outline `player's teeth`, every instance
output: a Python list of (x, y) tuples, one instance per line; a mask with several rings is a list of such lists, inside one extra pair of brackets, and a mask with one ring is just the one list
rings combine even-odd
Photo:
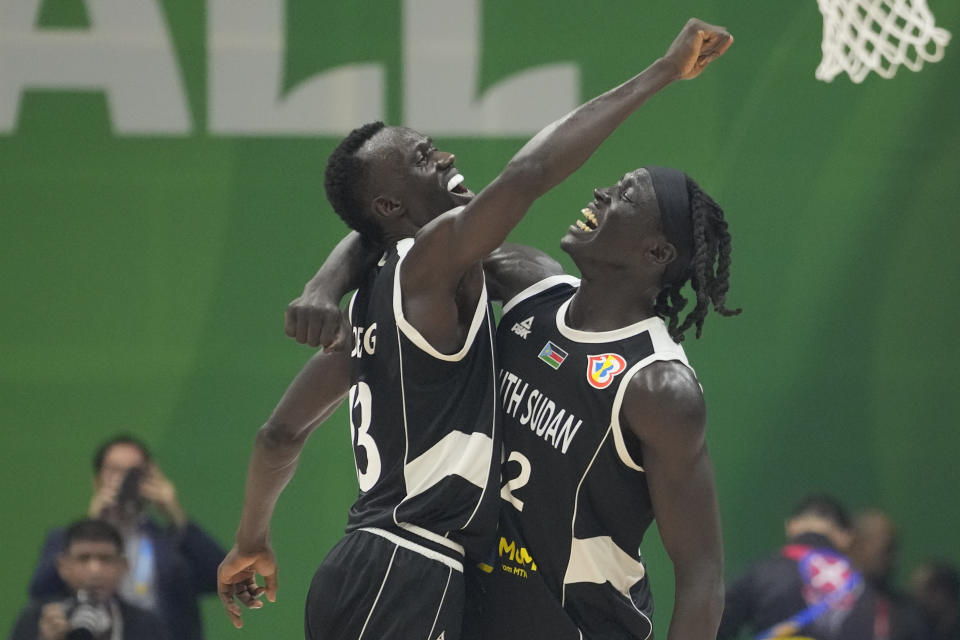
[(464, 181), (464, 176), (461, 174), (457, 174), (449, 179), (447, 186), (448, 191), (451, 191)]
[(578, 228), (584, 231), (592, 231), (592, 229), (581, 220), (577, 219), (579, 220), (576, 220), (576, 224)]
[(597, 226), (598, 222), (596, 215), (589, 208), (585, 208), (580, 211), (588, 221), (595, 227)]

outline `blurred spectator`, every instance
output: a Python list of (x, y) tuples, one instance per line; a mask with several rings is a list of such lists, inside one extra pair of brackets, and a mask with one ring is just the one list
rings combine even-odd
[(854, 520), (850, 557), (872, 591), (874, 614), (874, 635), (877, 640), (925, 640), (930, 637), (927, 625), (918, 607), (906, 596), (894, 588), (893, 581), (898, 562), (900, 542), (896, 525), (886, 513), (875, 508), (858, 514)]
[(22, 611), (10, 634), (10, 640), (167, 640), (165, 627), (153, 613), (129, 604), (117, 595), (117, 590), (127, 567), (120, 534), (113, 526), (102, 520), (89, 519), (76, 522), (67, 529), (65, 535), (65, 549), (56, 559), (56, 569), (69, 590), (69, 596), (47, 603), (33, 602)]
[[(171, 636), (177, 640), (202, 640), (203, 632), (197, 598), (201, 593), (215, 593), (217, 568), (225, 553), (221, 546), (187, 517), (177, 498), (175, 488), (152, 459), (145, 445), (135, 438), (123, 435), (107, 441), (96, 452), (93, 459), (94, 491), (89, 510), (90, 517), (100, 517), (115, 525), (122, 535), (129, 569), (120, 582), (118, 594), (126, 601), (156, 613), (166, 624)], [(55, 529), (48, 535), (30, 585), (30, 595), (37, 600), (68, 595), (68, 589), (57, 570), (56, 559), (66, 546), (65, 529)], [(149, 505), (168, 521), (164, 526), (146, 513)]]
[(915, 569), (911, 577), (911, 593), (933, 630), (933, 640), (960, 640), (960, 576), (956, 567), (941, 561), (927, 562)]
[(787, 545), (771, 556), (758, 562), (727, 588), (725, 609), (718, 634), (720, 640), (736, 637), (741, 630), (748, 629), (752, 636), (767, 638), (799, 635), (820, 640), (869, 640), (873, 638), (872, 612), (864, 601), (864, 586), (861, 578), (844, 554), (851, 541), (849, 516), (842, 505), (831, 496), (815, 495), (805, 499), (796, 506), (786, 522)]

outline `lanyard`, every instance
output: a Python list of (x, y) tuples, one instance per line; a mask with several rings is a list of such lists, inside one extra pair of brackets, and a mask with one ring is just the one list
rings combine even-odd
[[(767, 640), (791, 636), (823, 615), (851, 593), (861, 584), (862, 580), (859, 574), (851, 568), (849, 578), (839, 587), (805, 609), (776, 625), (755, 636), (755, 640)], [(809, 584), (806, 568), (811, 562), (819, 557), (846, 562), (844, 558), (838, 554), (822, 549), (815, 549), (798, 545), (790, 545), (784, 549), (783, 555), (798, 561), (798, 567), (805, 583)]]
[(152, 540), (146, 535), (140, 535), (138, 541), (138, 546), (136, 562), (133, 574), (133, 579), (134, 589), (137, 596), (142, 597), (147, 594), (150, 588), (153, 578), (155, 564), (154, 561), (154, 545)]

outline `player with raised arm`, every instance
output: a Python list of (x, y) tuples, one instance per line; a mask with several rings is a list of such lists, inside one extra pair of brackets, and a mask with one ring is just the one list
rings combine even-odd
[[(375, 243), (386, 249), (378, 264), (366, 272), (350, 304), (350, 329), (341, 329), (339, 347), (316, 355), (301, 372), (257, 437), (249, 469), (244, 507), (235, 545), (219, 569), (220, 594), (229, 615), (240, 626), (240, 604), (257, 608), (264, 589), (271, 600), (276, 593), (276, 564), (269, 542), (269, 522), (276, 499), (296, 468), (297, 459), (309, 434), (348, 395), (360, 493), (350, 512), (346, 536), (333, 548), (316, 573), (308, 596), (306, 626), (307, 638), (410, 637), (459, 638), (464, 595), (463, 558), (482, 554), (494, 531), (499, 499), (500, 435), (494, 363), (494, 330), (481, 259), (499, 246), (533, 201), (577, 169), (615, 128), (653, 94), (677, 78), (695, 76), (733, 41), (725, 30), (692, 20), (685, 26), (664, 57), (627, 82), (590, 101), (543, 129), (515, 155), (498, 177), (475, 197), (464, 187), (451, 154), (436, 150), (430, 139), (409, 129), (373, 123), (352, 132), (331, 156), (326, 175), (327, 197), (344, 220), (360, 234), (345, 241)], [(326, 334), (288, 322), (288, 331), (308, 339)], [(346, 275), (336, 267), (327, 284)], [(265, 576), (265, 588), (256, 585), (256, 572)]]

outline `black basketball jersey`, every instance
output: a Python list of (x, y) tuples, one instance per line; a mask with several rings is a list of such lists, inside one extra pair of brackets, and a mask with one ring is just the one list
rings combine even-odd
[(505, 467), (498, 558), (493, 567), (493, 589), (523, 599), (525, 590), (547, 589), (586, 638), (648, 638), (652, 632), (652, 601), (639, 548), (643, 537), (654, 516), (644, 471), (639, 439), (619, 422), (620, 407), (630, 379), (636, 372), (654, 361), (675, 360), (689, 366), (682, 348), (671, 339), (662, 320), (655, 317), (615, 331), (583, 332), (566, 326), (565, 313), (579, 281), (568, 276), (556, 276), (533, 285), (505, 305), (497, 336), (500, 364), (498, 387), (504, 418)]
[(399, 277), (402, 260), (413, 243), (413, 238), (402, 240), (389, 250), (351, 300), (350, 317), (354, 335), (352, 382), (349, 394), (351, 431), (360, 494), (350, 510), (347, 530), (368, 529), (411, 548), (409, 544), (454, 558), (489, 543), (496, 526), (501, 448), (499, 418), (495, 396), (494, 322), (484, 287), (461, 351), (449, 356), (436, 351), (404, 317)]

